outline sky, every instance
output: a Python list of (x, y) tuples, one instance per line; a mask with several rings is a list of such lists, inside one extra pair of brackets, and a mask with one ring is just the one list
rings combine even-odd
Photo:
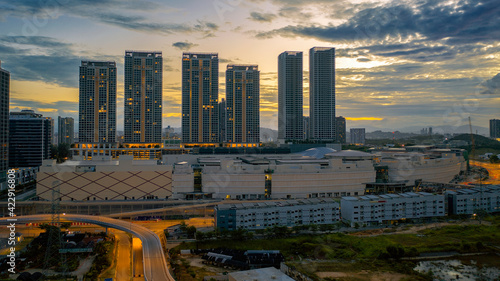
[(0, 58), (3, 68), (11, 72), (10, 111), (31, 109), (50, 117), (74, 117), (76, 131), (78, 122), (78, 71), (82, 60), (116, 61), (118, 69), (117, 128), (123, 131), (123, 66), (125, 50), (162, 51), (164, 63), (163, 84), (163, 126), (181, 127), (181, 52), (217, 52), (219, 56), (220, 86), (219, 99), (225, 96), (224, 72), (227, 64), (258, 64), (261, 75), (261, 127), (277, 129), (277, 56), (284, 51), (304, 51), (304, 116), (309, 113), (308, 50), (313, 46), (336, 47), (336, 115), (347, 117), (347, 128), (362, 127), (387, 131), (408, 127), (448, 126), (457, 127), (468, 124), (468, 116), (476, 126), (489, 127), (488, 120), (500, 117), (500, 7), (497, 0), (464, 1), (446, 0), (349, 1), (337, 0), (197, 0), (171, 1), (100, 0), (0, 0)]

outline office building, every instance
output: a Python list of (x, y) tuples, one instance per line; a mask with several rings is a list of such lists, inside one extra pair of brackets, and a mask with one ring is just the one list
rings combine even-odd
[(227, 116), (226, 125), (226, 142), (233, 144), (237, 143), (246, 146), (257, 146), (260, 140), (260, 129), (259, 102), (260, 96), (259, 89), (260, 73), (257, 65), (230, 65), (227, 66), (226, 75), (226, 112)]
[(186, 146), (209, 145), (216, 145), (219, 141), (220, 130), (219, 132), (218, 93), (219, 89), (218, 84), (219, 59), (217, 53), (183, 53), (182, 62), (182, 141)]
[(411, 219), (416, 219), (438, 217), (445, 216), (445, 211), (444, 196), (422, 192), (417, 193), (407, 192), (409, 193), (377, 195), (369, 195), (353, 197), (348, 196), (341, 199), (342, 217), (344, 221), (352, 226), (359, 225), (368, 225), (387, 224), (396, 221)]
[(20, 112), (10, 112), (9, 129), (9, 168), (30, 167), (34, 167), (41, 166), (44, 159), (50, 159), (50, 152), (52, 136), (52, 129), (53, 120), (47, 117), (43, 117), (41, 114), (37, 114), (31, 110), (23, 110)]
[(303, 125), (303, 52), (287, 51), (280, 54), (278, 58), (278, 140), (281, 142), (297, 140), (302, 140), (304, 136)]
[(161, 143), (162, 133), (162, 73), (163, 69), (162, 64), (162, 52), (151, 52), (125, 51), (125, 70), (124, 131), (124, 143)]
[(335, 119), (335, 48), (323, 47), (314, 47), (309, 50), (309, 91), (310, 133), (311, 139), (332, 142), (336, 140)]
[(336, 131), (335, 138), (335, 142), (343, 144), (346, 143), (346, 120), (344, 117), (340, 116), (339, 117), (335, 117), (335, 133)]
[(58, 144), (64, 143), (70, 145), (74, 143), (74, 119), (70, 117), (63, 118), (59, 116), (58, 119)]
[(1, 61), (0, 64), (0, 190), (6, 189), (7, 186), (6, 183), (7, 178), (6, 175), (8, 169), (9, 153), (9, 114), (10, 80), (10, 73), (7, 71), (1, 68)]
[(79, 142), (114, 142), (116, 139), (116, 80), (117, 71), (115, 62), (93, 61), (82, 61), (80, 67), (79, 90)]
[(226, 102), (224, 98), (222, 98), (220, 103), (219, 104), (219, 132), (220, 130), (219, 137), (219, 141), (222, 142), (226, 142)]
[(275, 226), (283, 226), (292, 227), (298, 225), (323, 224), (332, 224), (340, 221), (340, 204), (338, 199), (328, 198), (316, 198), (312, 199), (303, 199), (271, 202), (253, 203), (221, 204), (216, 206), (214, 215), (216, 228), (220, 230), (224, 229), (229, 230), (245, 229), (250, 230), (264, 229)]
[(500, 120), (498, 119), (492, 119), (488, 122), (490, 122), (490, 138), (499, 139), (500, 137)]
[(365, 145), (365, 128), (351, 128), (350, 130), (350, 134), (351, 144)]

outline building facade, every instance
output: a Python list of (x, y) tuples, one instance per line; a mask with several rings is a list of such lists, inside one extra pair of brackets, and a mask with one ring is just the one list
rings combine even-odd
[(219, 141), (222, 142), (226, 142), (226, 100), (223, 98), (222, 98), (220, 103), (219, 104), (219, 133)]
[(0, 64), (0, 191), (6, 188), (7, 175), (6, 175), (9, 165), (9, 111), (10, 89), (10, 73), (7, 71), (1, 68), (1, 61)]
[(20, 112), (10, 112), (9, 129), (9, 167), (13, 168), (28, 167), (34, 167), (41, 166), (44, 159), (49, 159), (52, 142), (52, 119), (38, 114), (31, 110), (23, 110)]
[(314, 47), (309, 50), (309, 96), (310, 136), (312, 140), (330, 141), (332, 142), (336, 140), (335, 117), (335, 48), (323, 47)]
[(227, 117), (226, 124), (226, 142), (231, 143), (239, 143), (254, 146), (258, 144), (260, 140), (260, 117), (259, 113), (260, 101), (260, 73), (257, 65), (230, 65), (227, 66), (226, 75), (226, 113)]
[(417, 193), (407, 192), (409, 193), (377, 195), (369, 195), (354, 197), (347, 196), (341, 199), (342, 216), (342, 220), (348, 223), (352, 226), (359, 225), (366, 225), (387, 224), (392, 222), (410, 219), (416, 219), (438, 217), (446, 216), (445, 209), (444, 196), (422, 192)]
[(115, 62), (93, 61), (82, 61), (79, 73), (79, 133), (78, 137), (80, 142), (114, 142), (116, 138), (116, 79), (117, 71)]
[(125, 51), (125, 71), (124, 132), (124, 143), (160, 143), (162, 136), (162, 83), (163, 75), (162, 52), (153, 52)]
[(481, 209), (489, 213), (500, 212), (500, 186), (484, 186), (482, 187), (478, 187), (467, 189), (458, 189), (454, 191), (446, 191), (446, 197), (448, 201), (448, 214), (453, 215), (464, 215), (462, 214), (470, 215), (477, 214)]
[(303, 119), (303, 123), (304, 139), (309, 140), (310, 138), (310, 134), (311, 130), (310, 129), (310, 117), (304, 116)]
[(492, 119), (488, 122), (490, 122), (490, 138), (499, 139), (500, 137), (500, 120), (498, 119)]
[(240, 228), (250, 230), (264, 229), (275, 226), (283, 226), (292, 227), (298, 225), (321, 224), (333, 224), (340, 221), (340, 207), (339, 200), (328, 198), (317, 198), (313, 199), (305, 199), (270, 202), (227, 204), (220, 204), (215, 207), (215, 224), (217, 229), (236, 230)]
[(346, 139), (346, 120), (344, 117), (340, 116), (339, 117), (335, 117), (335, 132), (336, 130), (335, 138), (335, 142), (343, 144), (347, 142)]
[(132, 156), (121, 156), (119, 163), (114, 163), (109, 161), (105, 161), (100, 163), (89, 163), (78, 165), (72, 165), (70, 161), (57, 165), (55, 164), (55, 160), (47, 160), (41, 168), (37, 175), (37, 196), (46, 200), (51, 200), (53, 188), (58, 188), (61, 196), (61, 201), (85, 201), (153, 199), (166, 199), (171, 196), (172, 176), (172, 166), (156, 165), (156, 161), (148, 161), (150, 165), (144, 165), (146, 160), (139, 161), (139, 163), (132, 160)]
[(365, 128), (351, 128), (350, 131), (350, 142), (351, 144), (355, 144), (364, 145), (365, 143)]
[(219, 144), (219, 124), (218, 101), (218, 79), (219, 61), (217, 53), (183, 53), (182, 62), (182, 142), (188, 145)]
[(304, 136), (303, 132), (303, 52), (287, 51), (280, 54), (278, 58), (278, 141), (283, 142), (289, 140), (302, 140)]
[(70, 145), (74, 143), (74, 119), (70, 117), (62, 118), (59, 115), (58, 120), (58, 144), (64, 143)]

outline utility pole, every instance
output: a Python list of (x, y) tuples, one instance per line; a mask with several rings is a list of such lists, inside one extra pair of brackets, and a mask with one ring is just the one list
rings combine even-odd
[(60, 202), (61, 198), (60, 191), (60, 181), (54, 181), (52, 184), (52, 193), (51, 216), (51, 222), (49, 227), (47, 231), (48, 232), (47, 243), (47, 248), (45, 254), (44, 264), (43, 271), (43, 275), (46, 277), (50, 268), (55, 265), (56, 270), (58, 265), (60, 262), (60, 267), (62, 275), (66, 275), (67, 272), (66, 255), (65, 253), (60, 253), (59, 250), (63, 248), (63, 244), (60, 225), (61, 221), (60, 216)]

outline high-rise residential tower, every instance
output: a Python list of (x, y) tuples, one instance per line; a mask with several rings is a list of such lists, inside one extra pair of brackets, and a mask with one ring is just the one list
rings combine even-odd
[(70, 117), (63, 118), (59, 116), (58, 119), (58, 144), (65, 143), (70, 145), (75, 142), (74, 141), (74, 119)]
[(257, 65), (230, 65), (227, 66), (226, 75), (226, 113), (227, 117), (226, 124), (226, 142), (231, 143), (239, 143), (254, 146), (260, 142), (260, 121), (259, 110), (260, 88), (259, 84), (260, 80), (260, 73)]
[(1, 61), (0, 64), (0, 190), (7, 188), (6, 183), (7, 179), (6, 174), (8, 169), (9, 149), (9, 107), (10, 85), (10, 73), (7, 71), (1, 68)]
[(365, 143), (365, 128), (351, 128), (350, 131), (350, 136), (351, 142), (349, 143), (353, 144), (364, 145)]
[(335, 132), (335, 48), (323, 47), (314, 47), (309, 50), (309, 78), (310, 129), (310, 136), (312, 140), (331, 141), (336, 141)]
[(226, 140), (226, 102), (224, 98), (222, 98), (220, 103), (219, 101), (219, 140), (221, 142), (225, 142)]
[(9, 129), (9, 167), (13, 168), (24, 167), (34, 167), (41, 166), (43, 159), (50, 159), (50, 150), (52, 143), (52, 129), (53, 119), (38, 114), (31, 110), (23, 110), (20, 112), (10, 112)]
[(303, 125), (303, 52), (287, 51), (280, 54), (278, 58), (278, 139), (282, 142), (288, 140), (302, 140), (304, 136)]
[(125, 51), (125, 79), (124, 83), (125, 87), (124, 126), (124, 143), (160, 143), (162, 134), (162, 52), (151, 52)]
[(335, 133), (336, 138), (335, 142), (343, 144), (346, 143), (346, 120), (344, 117), (340, 116), (339, 117), (335, 117), (335, 121), (336, 135)]
[(200, 144), (219, 143), (219, 135), (218, 90), (219, 92), (218, 81), (219, 60), (217, 53), (183, 53), (182, 62), (182, 143), (194, 145)]
[(79, 95), (79, 143), (115, 142), (116, 138), (116, 79), (117, 71), (115, 62), (93, 61), (82, 61), (80, 66)]
[(488, 122), (490, 122), (490, 138), (492, 138), (496, 139), (500, 138), (500, 120), (498, 119), (492, 119)]

